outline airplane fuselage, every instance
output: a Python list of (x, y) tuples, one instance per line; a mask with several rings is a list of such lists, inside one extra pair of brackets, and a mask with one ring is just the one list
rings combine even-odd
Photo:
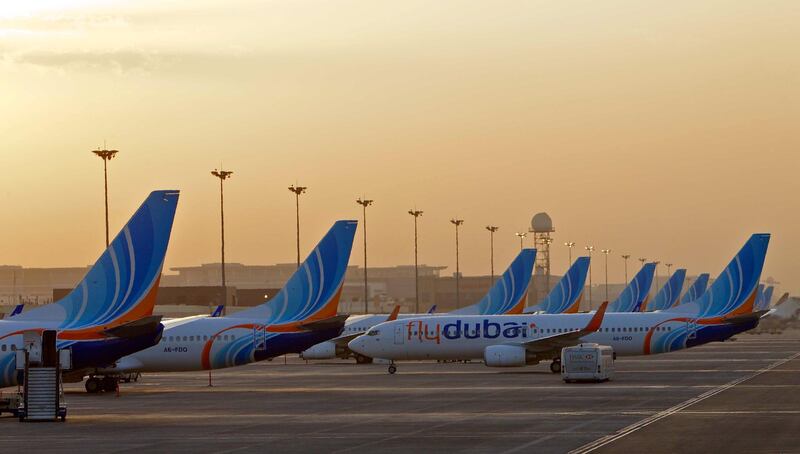
[[(483, 357), (485, 348), (492, 345), (518, 345), (559, 334), (582, 329), (591, 320), (592, 314), (548, 314), (507, 316), (449, 316), (429, 317), (383, 323), (375, 327), (367, 334), (359, 337), (350, 343), (350, 348), (364, 355), (393, 360), (417, 360), (434, 359), (441, 360), (478, 359)], [(606, 313), (599, 330), (581, 338), (581, 342), (591, 342), (611, 346), (617, 354), (626, 356), (655, 354), (678, 350), (714, 341), (722, 341), (738, 333), (752, 328), (757, 324), (756, 320), (742, 324), (728, 324), (716, 319), (695, 319), (682, 314), (664, 312), (649, 313)]]

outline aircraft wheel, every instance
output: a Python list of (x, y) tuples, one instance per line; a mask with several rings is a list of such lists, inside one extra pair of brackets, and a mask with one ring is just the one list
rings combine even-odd
[(550, 366), (550, 368), (551, 372), (557, 374), (561, 372), (561, 361), (559, 360), (553, 360), (553, 361)]
[(388, 368), (389, 375), (390, 374), (395, 374), (397, 369), (395, 365), (390, 365)]
[(85, 388), (88, 393), (97, 393), (101, 391), (101, 383), (99, 379), (92, 377), (91, 377), (86, 381), (85, 386)]
[(109, 392), (115, 392), (117, 387), (117, 380), (115, 377), (109, 376), (105, 376), (107, 377), (104, 377), (102, 382), (103, 388), (104, 391)]

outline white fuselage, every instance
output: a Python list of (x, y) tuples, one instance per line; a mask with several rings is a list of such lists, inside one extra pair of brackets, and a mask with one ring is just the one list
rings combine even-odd
[[(438, 316), (395, 321), (379, 324), (368, 333), (350, 342), (349, 347), (360, 354), (392, 360), (421, 360), (428, 359), (447, 360), (483, 358), (485, 348), (492, 345), (520, 345), (566, 332), (583, 329), (592, 317), (591, 313), (577, 314), (547, 314), (487, 316)], [(580, 342), (590, 342), (611, 346), (619, 355), (636, 355), (660, 353), (683, 348), (695, 342), (700, 331), (707, 328), (724, 326), (708, 324), (679, 314), (667, 312), (647, 313), (606, 313), (599, 330), (581, 338)]]

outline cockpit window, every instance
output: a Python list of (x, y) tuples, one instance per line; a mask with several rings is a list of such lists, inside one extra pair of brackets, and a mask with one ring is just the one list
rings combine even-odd
[(380, 331), (376, 329), (372, 330), (371, 330), (366, 334), (369, 336), (375, 336), (380, 334)]

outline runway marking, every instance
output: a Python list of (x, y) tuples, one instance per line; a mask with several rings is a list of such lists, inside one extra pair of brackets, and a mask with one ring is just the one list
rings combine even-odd
[(691, 406), (716, 395), (724, 391), (732, 388), (739, 384), (754, 378), (779, 366), (800, 357), (800, 351), (790, 357), (777, 361), (762, 369), (754, 373), (729, 382), (707, 392), (683, 402), (619, 430), (615, 433), (606, 436), (587, 444), (569, 452), (569, 454), (579, 454), (588, 453), (607, 445), (658, 421), (683, 410)]

